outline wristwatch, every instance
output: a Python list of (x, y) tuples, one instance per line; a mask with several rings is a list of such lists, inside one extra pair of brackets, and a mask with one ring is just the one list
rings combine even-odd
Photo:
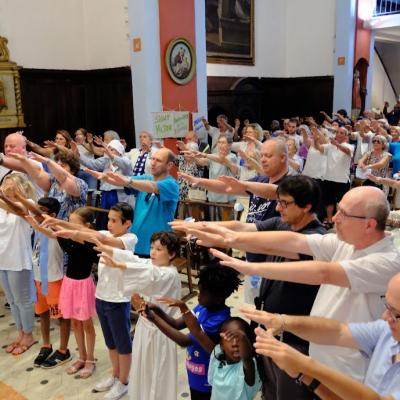
[(308, 390), (312, 392), (316, 392), (315, 391), (318, 387), (320, 385), (320, 381), (318, 381), (318, 380), (314, 378), (309, 385), (306, 385)]

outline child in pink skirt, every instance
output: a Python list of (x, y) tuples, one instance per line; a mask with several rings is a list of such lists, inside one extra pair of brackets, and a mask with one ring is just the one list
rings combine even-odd
[[(72, 364), (67, 370), (67, 374), (73, 374), (79, 371), (80, 378), (88, 378), (93, 374), (95, 367), (94, 351), (95, 341), (95, 331), (92, 318), (96, 313), (95, 304), (95, 287), (92, 275), (92, 270), (93, 264), (98, 262), (97, 252), (93, 250), (94, 244), (87, 242), (79, 242), (68, 239), (58, 238), (59, 243), (62, 248), (68, 255), (67, 269), (62, 283), (59, 302), (59, 306), (64, 318), (70, 318), (78, 347), (79, 355), (79, 359)], [(84, 207), (77, 209), (70, 214), (69, 221), (77, 227), (82, 226), (82, 228), (93, 228), (94, 215), (92, 211)]]

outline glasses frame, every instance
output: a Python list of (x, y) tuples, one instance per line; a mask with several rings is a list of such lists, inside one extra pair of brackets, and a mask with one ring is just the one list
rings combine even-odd
[(380, 295), (381, 300), (383, 303), (386, 309), (389, 313), (391, 317), (391, 319), (395, 322), (399, 322), (400, 320), (400, 312), (398, 315), (393, 312), (397, 310), (393, 310), (393, 308), (387, 303), (386, 298), (383, 294), (381, 297)]
[(287, 209), (288, 206), (292, 204), (295, 204), (295, 200), (291, 201), (282, 200), (278, 198), (277, 198), (276, 202), (281, 208), (286, 209)]
[(353, 215), (346, 213), (337, 203), (336, 208), (336, 212), (335, 216), (341, 218), (352, 218), (362, 220), (366, 220), (371, 218), (372, 217), (360, 216)]

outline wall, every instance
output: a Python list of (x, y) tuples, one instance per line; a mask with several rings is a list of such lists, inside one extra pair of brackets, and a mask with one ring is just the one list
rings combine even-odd
[(36, 0), (28, 2), (24, 0), (0, 0), (0, 35), (7, 37), (12, 60), (25, 68), (79, 70), (125, 66), (129, 66), (129, 58), (127, 34), (128, 30), (125, 20), (127, 0)]
[(255, 6), (255, 66), (247, 66), (212, 64), (207, 64), (207, 76), (227, 76), (276, 77), (288, 77), (321, 76), (333, 75), (333, 61), (335, 26), (335, 0), (254, 0)]
[(286, 29), (286, 77), (322, 76), (333, 75), (334, 52), (335, 42), (335, 0), (287, 0)]
[(385, 101), (388, 101), (390, 105), (389, 110), (391, 110), (396, 102), (396, 97), (385, 70), (379, 57), (376, 52), (374, 52), (373, 69), (372, 91), (371, 95), (372, 99), (372, 107), (383, 110), (382, 109)]

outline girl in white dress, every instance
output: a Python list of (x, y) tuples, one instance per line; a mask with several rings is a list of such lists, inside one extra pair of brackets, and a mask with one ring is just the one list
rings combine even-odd
[[(172, 264), (172, 260), (179, 254), (180, 240), (178, 236), (171, 232), (162, 231), (152, 235), (151, 240), (150, 260), (137, 257), (131, 251), (118, 249), (107, 246), (98, 246), (97, 249), (103, 252), (101, 256), (107, 265), (125, 270), (124, 285), (125, 292), (130, 294), (137, 293), (142, 296), (146, 296), (146, 301), (156, 304), (159, 297), (166, 297), (181, 298), (181, 283), (177, 269)], [(177, 400), (177, 355), (176, 344), (166, 336), (151, 322), (140, 315), (135, 330), (132, 355), (133, 361), (130, 374), (129, 389), (130, 399), (135, 400)], [(165, 305), (158, 304), (171, 318), (177, 310)]]

